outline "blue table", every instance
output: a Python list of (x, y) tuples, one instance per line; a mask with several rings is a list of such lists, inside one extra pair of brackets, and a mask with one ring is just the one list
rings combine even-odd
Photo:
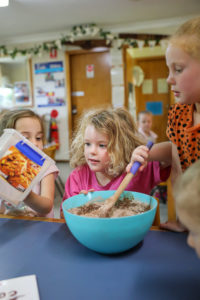
[(148, 299), (157, 300), (200, 300), (200, 263), (194, 251), (187, 246), (186, 241), (186, 234), (175, 233), (160, 231), (150, 231), (140, 245), (124, 253), (116, 255), (104, 255), (96, 253), (86, 248), (73, 238), (67, 227), (64, 223), (59, 223), (11, 219), (0, 219), (0, 280), (26, 275), (35, 274), (37, 277), (39, 292), (41, 300), (116, 300), (144, 300)]

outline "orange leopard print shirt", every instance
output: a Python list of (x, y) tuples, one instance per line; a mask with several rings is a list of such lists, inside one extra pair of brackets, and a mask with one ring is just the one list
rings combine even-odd
[(170, 141), (176, 144), (181, 164), (182, 169), (183, 171), (189, 167), (193, 163), (200, 158), (200, 124), (193, 126), (193, 118), (194, 104), (185, 105), (187, 104), (180, 104), (178, 103), (170, 107), (168, 114), (167, 135)]

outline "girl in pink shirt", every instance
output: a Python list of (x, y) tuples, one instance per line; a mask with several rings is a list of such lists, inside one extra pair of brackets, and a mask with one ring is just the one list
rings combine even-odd
[[(118, 108), (116, 109), (98, 109), (92, 110), (85, 114), (80, 121), (76, 135), (71, 145), (70, 158), (70, 163), (71, 167), (75, 168), (71, 173), (66, 181), (65, 190), (63, 201), (68, 198), (81, 193), (88, 193), (88, 191), (109, 190), (116, 190), (126, 174), (126, 171), (130, 171), (130, 161), (134, 159), (133, 151), (137, 148), (136, 154), (140, 153), (142, 157), (143, 150), (148, 151), (147, 146), (140, 147), (143, 143), (138, 137), (138, 132), (134, 121), (130, 113), (125, 108)], [(154, 145), (151, 151), (152, 155), (149, 155), (149, 159), (153, 159), (158, 156), (159, 161), (149, 161), (146, 165), (141, 167), (139, 172), (134, 177), (125, 190), (139, 192), (149, 194), (151, 190), (154, 186), (168, 178), (170, 171), (170, 160), (165, 158), (171, 155), (165, 155), (165, 151), (161, 151), (160, 155), (158, 155), (159, 148), (163, 146), (170, 151), (172, 147), (168, 141), (160, 144)]]

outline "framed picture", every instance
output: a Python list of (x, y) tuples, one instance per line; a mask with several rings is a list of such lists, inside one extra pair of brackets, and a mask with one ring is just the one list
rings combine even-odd
[(30, 58), (17, 56), (15, 59), (8, 57), (4, 57), (0, 58), (0, 109), (4, 109), (11, 108), (17, 106), (23, 107), (29, 106), (33, 106), (33, 100), (32, 77), (32, 63)]
[(21, 82), (16, 82), (14, 83), (13, 94), (14, 98), (14, 102), (16, 106), (28, 106), (32, 105), (32, 101), (30, 93), (29, 84), (27, 81), (23, 81)]
[(65, 92), (66, 94), (65, 88), (64, 69), (64, 65), (63, 61), (49, 61), (51, 62), (35, 63), (34, 68), (35, 98), (35, 104), (39, 107), (46, 107), (65, 106), (66, 104), (65, 97), (66, 99)]

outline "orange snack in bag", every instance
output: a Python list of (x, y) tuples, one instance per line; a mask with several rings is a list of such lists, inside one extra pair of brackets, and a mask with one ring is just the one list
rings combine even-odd
[(16, 188), (21, 189), (27, 189), (33, 179), (39, 172), (41, 168), (40, 166), (35, 163), (19, 151), (15, 146), (11, 146), (5, 156), (0, 159), (0, 170), (1, 174), (10, 184)]

